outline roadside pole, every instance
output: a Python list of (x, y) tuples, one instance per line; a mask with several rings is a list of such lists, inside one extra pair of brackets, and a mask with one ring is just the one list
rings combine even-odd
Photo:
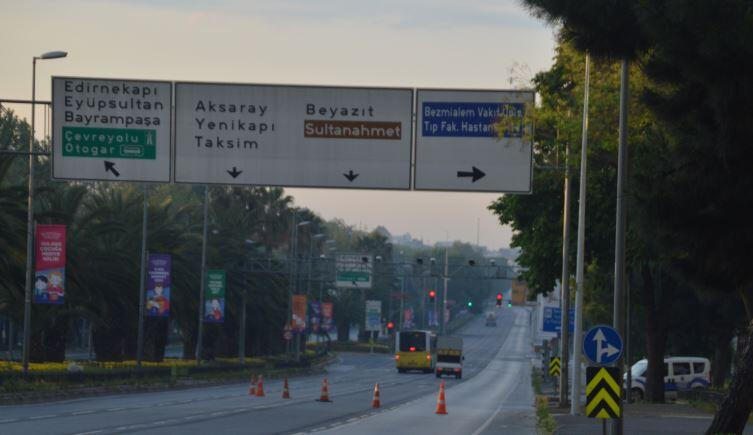
[(148, 202), (148, 184), (143, 184), (143, 205), (142, 228), (141, 265), (140, 263), (140, 276), (138, 322), (137, 345), (137, 356), (136, 364), (137, 368), (141, 368), (143, 356), (144, 338), (144, 316), (145, 294), (145, 282), (147, 255), (146, 247), (147, 241)]
[[(587, 159), (588, 113), (590, 74), (590, 56), (586, 53), (585, 60), (584, 101), (582, 127), (582, 142), (580, 172), (578, 225), (576, 271), (576, 284), (575, 319), (573, 343), (572, 379), (571, 400), (571, 416), (580, 414), (581, 404), (580, 398), (581, 392), (581, 376), (580, 369), (582, 337), (583, 295), (585, 220), (586, 205)], [(570, 313), (562, 315), (567, 317)]]
[(239, 336), (239, 363), (244, 366), (245, 362), (245, 350), (246, 330), (247, 308), (247, 303), (248, 281), (246, 287), (242, 294), (242, 301), (241, 318)]
[(569, 168), (569, 143), (565, 145), (565, 165), (564, 188), (563, 223), (562, 262), (561, 289), (561, 335), (561, 341), (560, 350), (561, 360), (559, 401), (562, 408), (567, 403), (568, 381), (569, 341), (569, 307), (570, 303), (569, 278), (569, 253), (570, 223), (570, 191)]
[[(613, 315), (613, 326), (621, 336), (625, 337), (625, 313), (624, 309), (625, 289), (625, 240), (626, 218), (626, 206), (624, 197), (627, 167), (627, 118), (629, 90), (629, 65), (627, 59), (623, 59), (621, 65), (619, 136), (617, 186), (616, 199), (617, 199), (616, 212), (615, 253)], [(612, 421), (612, 430), (615, 435), (623, 435), (623, 417), (624, 413), (620, 413), (620, 417)], [(615, 363), (616, 367), (623, 368), (625, 358), (621, 356)]]
[(443, 276), (443, 287), (442, 304), (440, 316), (440, 335), (444, 335), (446, 330), (445, 313), (447, 306), (447, 298), (448, 282), (449, 278), (448, 273), (448, 246), (445, 249), (444, 273)]
[(196, 357), (197, 365), (201, 363), (203, 340), (204, 306), (204, 299), (206, 275), (206, 258), (208, 227), (208, 214), (209, 194), (208, 185), (205, 186), (203, 217), (202, 255), (201, 256), (201, 277), (198, 312), (198, 327), (196, 351)]
[(35, 225), (34, 224), (34, 173), (36, 158), (34, 151), (35, 117), (35, 106), (36, 102), (35, 95), (36, 57), (33, 58), (31, 117), (31, 125), (29, 145), (28, 191), (27, 204), (26, 270), (26, 276), (24, 300), (23, 338), (22, 359), (23, 374), (28, 375), (31, 338), (31, 305), (32, 293), (33, 265), (32, 261)]

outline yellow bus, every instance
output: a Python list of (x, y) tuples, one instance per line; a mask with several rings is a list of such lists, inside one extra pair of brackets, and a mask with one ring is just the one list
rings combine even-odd
[(395, 357), (397, 369), (399, 373), (404, 373), (409, 370), (418, 370), (428, 373), (434, 372), (436, 361), (436, 343), (437, 337), (432, 331), (420, 330), (407, 330), (398, 332), (396, 336), (395, 348), (396, 352)]

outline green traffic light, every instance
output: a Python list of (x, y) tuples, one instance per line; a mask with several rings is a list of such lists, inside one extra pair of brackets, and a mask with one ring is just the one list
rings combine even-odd
[(508, 302), (507, 307), (510, 308), (512, 307), (512, 304)]
[(468, 301), (467, 304), (468, 307), (472, 307), (473, 303), (472, 301)]

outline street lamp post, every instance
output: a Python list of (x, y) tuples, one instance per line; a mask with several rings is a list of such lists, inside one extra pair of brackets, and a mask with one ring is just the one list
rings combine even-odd
[[(242, 297), (241, 318), (239, 336), (239, 348), (238, 352), (239, 356), (239, 362), (241, 365), (245, 364), (245, 353), (246, 330), (247, 308), (247, 295), (250, 285), (250, 281), (247, 276), (245, 281), (246, 285), (242, 293)], [(244, 244), (249, 247), (252, 247), (255, 242), (249, 239), (245, 239)]]
[[(297, 286), (298, 288), (298, 272), (297, 268), (298, 258), (298, 228), (310, 225), (312, 221), (302, 221), (297, 223), (294, 227), (293, 254), (293, 261), (292, 266), (294, 266), (293, 270), (293, 274), (295, 290), (296, 294), (298, 293)], [(295, 339), (295, 346), (294, 355), (295, 361), (299, 361), (300, 359), (301, 332), (297, 331)], [(291, 297), (291, 311), (292, 309), (292, 295)]]
[(33, 215), (34, 193), (34, 167), (36, 159), (34, 153), (35, 115), (35, 91), (36, 61), (62, 58), (67, 56), (67, 52), (63, 51), (51, 51), (38, 56), (33, 57), (32, 80), (32, 94), (31, 127), (29, 143), (29, 165), (27, 211), (27, 237), (25, 297), (24, 300), (24, 329), (23, 352), (23, 371), (24, 375), (28, 374), (29, 356), (30, 352), (31, 322), (32, 270), (33, 239), (34, 223)]

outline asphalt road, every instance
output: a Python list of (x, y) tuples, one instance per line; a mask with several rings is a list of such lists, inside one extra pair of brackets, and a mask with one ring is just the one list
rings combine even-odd
[[(323, 375), (290, 378), (291, 401), (280, 398), (282, 386), (280, 381), (265, 382), (266, 398), (248, 397), (248, 384), (227, 385), (176, 391), (108, 396), (42, 404), (5, 406), (0, 407), (0, 434), (98, 434), (121, 433), (176, 434), (192, 433), (239, 434), (292, 434), (328, 431), (335, 433), (369, 434), (374, 433), (410, 434), (418, 432), (440, 434), (535, 433), (535, 420), (530, 379), (530, 359), (529, 312), (523, 308), (501, 309), (497, 327), (485, 327), (482, 318), (474, 319), (459, 335), (463, 337), (466, 357), (463, 380), (446, 379), (448, 415), (434, 415), (439, 382), (432, 374), (397, 374), (391, 355), (343, 354), (327, 370), (332, 403), (318, 403)], [(376, 382), (380, 384), (382, 409), (371, 409), (372, 391)]]

